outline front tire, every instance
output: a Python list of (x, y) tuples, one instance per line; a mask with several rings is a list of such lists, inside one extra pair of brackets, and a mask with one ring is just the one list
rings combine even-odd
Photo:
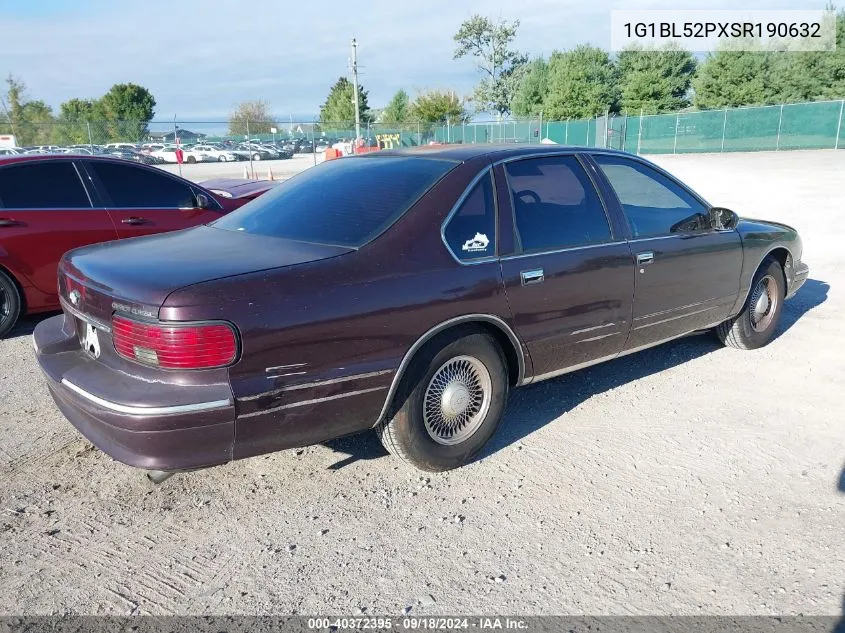
[(439, 349), (435, 346), (421, 353), (410, 366), (397, 396), (401, 405), (389, 421), (379, 424), (376, 430), (386, 450), (423, 471), (437, 472), (456, 468), (470, 462), (483, 448), (495, 432), (503, 416), (509, 389), (507, 365), (501, 349), (492, 337), (484, 333), (472, 333), (465, 336), (442, 341)]
[(2, 337), (12, 329), (17, 322), (21, 312), (21, 297), (15, 282), (4, 272), (0, 271), (0, 337)]
[(745, 350), (757, 349), (766, 345), (772, 340), (779, 324), (785, 295), (785, 282), (783, 270), (779, 262), (772, 258), (766, 258), (755, 274), (746, 303), (739, 315), (720, 324), (716, 329), (716, 335), (724, 345)]

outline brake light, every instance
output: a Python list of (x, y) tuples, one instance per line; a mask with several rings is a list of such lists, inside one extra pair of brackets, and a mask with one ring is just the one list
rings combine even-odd
[(188, 323), (176, 325), (167, 325), (137, 321), (116, 315), (112, 319), (114, 347), (120, 356), (148, 365), (171, 369), (204, 369), (222, 367), (230, 364), (235, 360), (237, 353), (237, 343), (234, 330), (230, 325), (218, 322), (206, 323)]

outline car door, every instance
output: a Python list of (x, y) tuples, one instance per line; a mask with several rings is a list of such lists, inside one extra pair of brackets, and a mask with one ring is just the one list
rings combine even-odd
[(89, 174), (103, 197), (121, 239), (182, 229), (210, 222), (220, 217), (221, 210), (215, 200), (208, 198), (209, 208), (199, 208), (196, 189), (188, 182), (157, 169), (126, 162), (90, 160), (85, 163)]
[(69, 159), (47, 159), (12, 163), (0, 166), (0, 263), (11, 271), (23, 285), (32, 285), (37, 291), (37, 298), (27, 306), (29, 310), (58, 308), (57, 285), (57, 265), (63, 254), (71, 249), (95, 243), (117, 239), (117, 232), (106, 210), (95, 206), (81, 178), (75, 163)]
[(593, 158), (614, 192), (629, 227), (631, 248), (636, 260), (637, 273), (632, 326), (626, 349), (635, 349), (718, 324), (726, 318), (738, 295), (742, 256), (741, 240), (736, 230), (713, 228), (709, 215), (709, 206), (691, 191), (667, 174), (636, 158), (596, 153)]
[(629, 245), (613, 229), (604, 203), (585, 165), (573, 154), (512, 160), (504, 165), (510, 199), (499, 199), (500, 208), (507, 208), (513, 223), (516, 253), (501, 258), (503, 281), (518, 333), (528, 348), (533, 363), (535, 379), (540, 379), (615, 356), (622, 351), (630, 327), (634, 284), (634, 267)]

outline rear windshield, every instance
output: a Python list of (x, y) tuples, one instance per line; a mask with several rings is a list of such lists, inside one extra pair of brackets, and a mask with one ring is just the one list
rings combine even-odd
[(384, 156), (333, 160), (309, 169), (237, 210), (211, 224), (217, 228), (325, 244), (359, 247), (376, 237), (393, 223), (424, 193), (457, 164), (451, 161), (413, 157)]

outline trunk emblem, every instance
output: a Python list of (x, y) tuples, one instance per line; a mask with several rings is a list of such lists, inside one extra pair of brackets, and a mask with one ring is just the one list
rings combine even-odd
[(79, 291), (73, 288), (69, 294), (69, 298), (73, 306), (78, 306), (81, 299), (81, 295)]

